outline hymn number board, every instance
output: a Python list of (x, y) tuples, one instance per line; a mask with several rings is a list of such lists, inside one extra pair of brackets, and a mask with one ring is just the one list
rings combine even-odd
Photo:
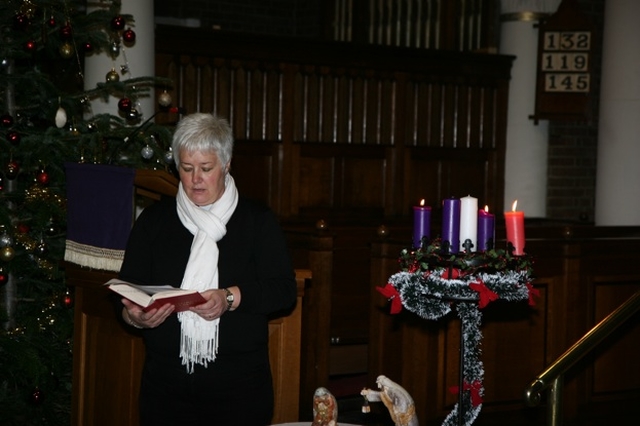
[(585, 31), (545, 31), (543, 38), (544, 45), (542, 55), (541, 70), (544, 74), (544, 91), (549, 92), (573, 92), (586, 93), (590, 91), (590, 77), (589, 70), (590, 66), (591, 32)]
[(576, 0), (563, 0), (554, 14), (540, 21), (538, 28), (539, 34), (535, 113), (531, 118), (537, 121), (541, 119), (556, 120), (581, 120), (588, 119), (590, 115), (590, 97), (593, 85), (592, 80), (594, 35), (593, 25), (579, 12)]

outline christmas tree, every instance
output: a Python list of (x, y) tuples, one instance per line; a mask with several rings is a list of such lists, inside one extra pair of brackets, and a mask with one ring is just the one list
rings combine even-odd
[[(138, 108), (140, 98), (170, 85), (157, 77), (131, 76), (125, 57), (126, 49), (136, 43), (135, 17), (121, 13), (121, 1), (97, 1), (90, 11), (81, 0), (3, 0), (0, 4), (0, 106), (0, 319), (0, 421), (1, 425), (68, 425), (70, 420), (73, 322), (73, 293), (67, 288), (60, 264), (64, 257), (66, 220), (65, 179), (65, 163), (97, 163), (139, 168), (166, 168), (170, 162), (170, 129), (153, 124), (154, 111), (143, 115)], [(119, 67), (105, 70), (105, 81), (89, 89), (85, 89), (84, 64), (87, 55), (109, 55)], [(118, 98), (117, 107), (107, 113), (93, 114), (92, 102), (109, 97)], [(170, 109), (171, 97), (165, 92), (159, 92), (159, 111)]]

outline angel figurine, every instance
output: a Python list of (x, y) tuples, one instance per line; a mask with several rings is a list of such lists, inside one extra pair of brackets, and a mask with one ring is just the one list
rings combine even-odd
[(315, 390), (313, 401), (313, 419), (312, 426), (337, 426), (338, 411), (338, 407), (336, 399), (325, 387), (320, 387)]
[(413, 399), (405, 389), (384, 375), (379, 375), (376, 381), (379, 391), (366, 388), (361, 391), (361, 395), (364, 395), (365, 401), (376, 402), (382, 402), (388, 410), (395, 426), (419, 426), (418, 419), (415, 413), (415, 407)]

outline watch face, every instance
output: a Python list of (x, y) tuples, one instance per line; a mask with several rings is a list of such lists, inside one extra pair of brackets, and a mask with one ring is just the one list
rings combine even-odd
[(225, 289), (226, 293), (226, 299), (229, 305), (231, 305), (234, 301), (234, 297), (233, 293), (229, 292), (231, 291), (227, 289)]

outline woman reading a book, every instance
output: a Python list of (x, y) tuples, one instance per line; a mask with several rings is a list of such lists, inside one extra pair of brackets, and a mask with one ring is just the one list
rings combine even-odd
[(270, 424), (273, 408), (273, 392), (268, 350), (268, 315), (292, 308), (296, 299), (295, 277), (282, 232), (273, 212), (263, 205), (240, 196), (229, 172), (234, 140), (228, 122), (211, 114), (196, 113), (184, 117), (178, 124), (173, 137), (172, 148), (180, 179), (177, 198), (164, 199), (144, 209), (131, 232), (119, 278), (137, 285), (168, 285), (200, 292), (206, 301), (181, 312), (171, 302), (147, 311), (127, 299), (120, 299), (122, 320), (130, 326), (140, 328), (146, 348), (146, 357), (142, 375), (140, 398), (141, 426), (190, 425), (257, 426)]

